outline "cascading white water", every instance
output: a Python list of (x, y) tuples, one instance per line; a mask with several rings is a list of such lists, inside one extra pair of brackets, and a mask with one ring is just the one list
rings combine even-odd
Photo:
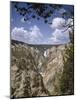
[(47, 57), (47, 51), (44, 51), (44, 57)]

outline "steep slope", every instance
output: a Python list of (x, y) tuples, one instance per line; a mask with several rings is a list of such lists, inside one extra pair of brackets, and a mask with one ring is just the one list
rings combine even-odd
[(37, 60), (39, 56), (38, 50), (33, 50), (32, 46), (31, 49), (29, 46), (21, 44), (13, 43), (13, 45), (11, 47), (11, 55), (12, 53), (11, 60), (11, 98), (27, 97), (40, 96), (48, 96), (49, 94), (48, 90), (46, 90), (43, 83), (43, 79), (41, 75), (38, 71), (38, 68), (35, 66), (38, 66), (38, 62), (36, 60), (35, 62), (35, 58)]
[(65, 45), (48, 45), (31, 45), (27, 44), (17, 41), (12, 41), (11, 44), (12, 44), (11, 47), (11, 98), (25, 97), (42, 96), (59, 95), (60, 95), (60, 92), (59, 81), (63, 71), (64, 65), (64, 60), (67, 60), (66, 49), (70, 47), (71, 44), (70, 43)]

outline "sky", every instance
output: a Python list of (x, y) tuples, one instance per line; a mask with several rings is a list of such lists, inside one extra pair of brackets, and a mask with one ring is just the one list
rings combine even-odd
[[(11, 3), (10, 18), (10, 23), (11, 27), (10, 25), (11, 35), (11, 39), (20, 41), (31, 44), (65, 44), (69, 42), (70, 42), (69, 35), (69, 31), (72, 31), (70, 27), (68, 30), (66, 26), (64, 29), (63, 25), (68, 24), (73, 24), (73, 20), (72, 19), (68, 17), (69, 18), (64, 17), (66, 18), (62, 18), (61, 14), (64, 12), (68, 12), (73, 11), (73, 6), (71, 5), (63, 5), (63, 7), (58, 10), (57, 9), (51, 17), (50, 15), (49, 22), (53, 23), (51, 24), (44, 23), (43, 19), (42, 18), (39, 20), (35, 19), (31, 19), (25, 22), (24, 19), (24, 17), (19, 14), (14, 7), (12, 1)], [(24, 5), (25, 4), (21, 2), (20, 4), (23, 8)]]

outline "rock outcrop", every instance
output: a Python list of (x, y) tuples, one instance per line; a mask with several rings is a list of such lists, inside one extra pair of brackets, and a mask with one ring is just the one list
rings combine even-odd
[(12, 41), (11, 44), (11, 98), (27, 97), (42, 96), (43, 96), (60, 95), (59, 90), (60, 92), (59, 84), (59, 80), (61, 75), (63, 71), (64, 64), (64, 60), (66, 60), (66, 54), (65, 52), (66, 50), (71, 44), (57, 45), (47, 46), (31, 45), (16, 41)]

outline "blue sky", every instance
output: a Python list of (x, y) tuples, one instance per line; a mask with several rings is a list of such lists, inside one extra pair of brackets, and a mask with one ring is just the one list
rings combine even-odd
[[(11, 23), (11, 39), (17, 40), (20, 41), (27, 43), (34, 44), (64, 44), (69, 42), (70, 41), (69, 38), (69, 31), (71, 31), (71, 29), (69, 29), (64, 32), (65, 28), (64, 28), (61, 26), (66, 24), (64, 23), (68, 23), (72, 24), (71, 20), (73, 19), (69, 18), (62, 18), (61, 14), (63, 13), (61, 12), (68, 12), (73, 11), (73, 6), (69, 5), (65, 5), (59, 10), (58, 11), (56, 10), (53, 15), (49, 17), (49, 22), (53, 22), (52, 23), (51, 25), (43, 22), (45, 21), (41, 18), (40, 20), (35, 19), (31, 19), (25, 22), (24, 19), (24, 17), (19, 14), (13, 6), (12, 1), (11, 3), (11, 13), (10, 11), (11, 15), (10, 17)], [(22, 3), (19, 4), (23, 7), (25, 5)]]

